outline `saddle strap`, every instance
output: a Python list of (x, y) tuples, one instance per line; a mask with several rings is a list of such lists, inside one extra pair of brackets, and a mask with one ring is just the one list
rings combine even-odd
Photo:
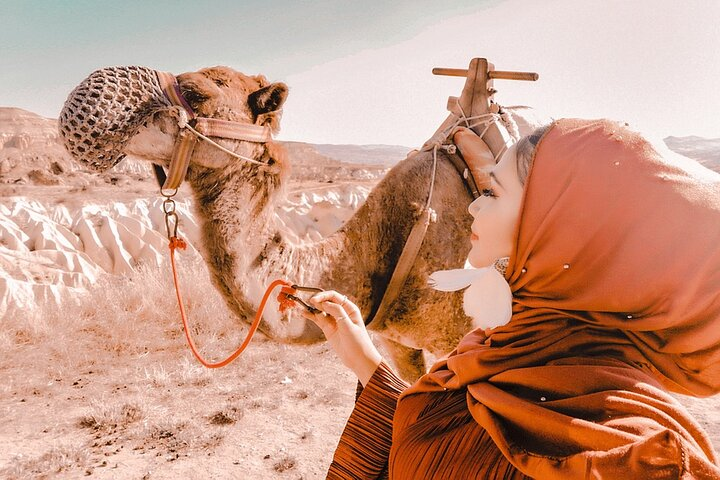
[(463, 182), (474, 200), (479, 197), (480, 193), (477, 182), (475, 180), (475, 175), (473, 171), (463, 158), (458, 153), (452, 154), (448, 153), (446, 156), (453, 165), (463, 180)]
[(426, 208), (422, 213), (414, 225), (409, 235), (379, 306), (372, 319), (366, 325), (367, 327), (377, 331), (382, 330), (391, 306), (398, 297), (404, 285), (408, 275), (415, 262), (429, 225), (432, 220), (434, 213), (432, 209)]
[[(399, 296), (401, 291), (405, 284), (408, 275), (414, 264), (425, 237), (430, 222), (434, 220), (435, 213), (428, 204), (414, 225), (407, 239), (378, 308), (373, 316), (366, 324), (367, 328), (379, 331), (384, 327), (390, 308)], [(466, 186), (474, 199), (480, 196), (476, 179), (476, 172), (460, 155), (448, 153), (446, 156), (451, 162), (463, 179)], [(435, 156), (438, 150), (433, 150)]]

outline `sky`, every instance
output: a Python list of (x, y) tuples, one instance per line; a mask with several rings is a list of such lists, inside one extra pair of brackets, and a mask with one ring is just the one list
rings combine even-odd
[(496, 99), (501, 105), (527, 105), (554, 117), (612, 118), (627, 121), (635, 127), (661, 137), (693, 135), (720, 139), (720, 0), (345, 0), (329, 1), (273, 0), (178, 1), (0, 0), (0, 106), (19, 107), (54, 119), (70, 91), (92, 71), (110, 65), (141, 65), (178, 74), (208, 66), (227, 65), (248, 74), (263, 74), (272, 81), (284, 81), (290, 88), (278, 139), (315, 143), (421, 145), (445, 119), (447, 97), (460, 95), (464, 79), (431, 75), (432, 67), (466, 68), (473, 57), (487, 57), (498, 70), (536, 71), (541, 76), (538, 82), (495, 81)]

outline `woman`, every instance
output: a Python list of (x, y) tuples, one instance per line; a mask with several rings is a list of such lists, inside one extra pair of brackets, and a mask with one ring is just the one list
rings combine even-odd
[(640, 135), (615, 122), (567, 119), (554, 122), (541, 137), (533, 155), (517, 155), (517, 148), (510, 148), (492, 172), (490, 188), (469, 207), (473, 217), (470, 262), (475, 267), (484, 267), (509, 256), (505, 277), (512, 292), (512, 317), (506, 325), (471, 331), (451, 354), (408, 389), (383, 362), (365, 330), (358, 308), (340, 293), (329, 291), (314, 296), (313, 303), (324, 312), (313, 317), (342, 361), (355, 372), (364, 387), (345, 429), (329, 472), (328, 478), (374, 478), (389, 474), (390, 478), (606, 478), (611, 479), (720, 478), (720, 470), (710, 441), (696, 421), (666, 391), (705, 396), (720, 392), (720, 181), (717, 175), (689, 162), (664, 160)]

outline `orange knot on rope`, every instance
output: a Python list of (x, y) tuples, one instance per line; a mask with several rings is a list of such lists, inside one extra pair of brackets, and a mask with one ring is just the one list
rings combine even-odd
[(172, 252), (173, 250), (178, 249), (185, 250), (187, 246), (187, 243), (183, 239), (176, 236), (172, 236), (169, 240), (169, 246)]
[(279, 310), (282, 314), (289, 309), (296, 306), (296, 301), (292, 299), (298, 291), (291, 286), (283, 286), (280, 292), (277, 297), (277, 300), (279, 304)]

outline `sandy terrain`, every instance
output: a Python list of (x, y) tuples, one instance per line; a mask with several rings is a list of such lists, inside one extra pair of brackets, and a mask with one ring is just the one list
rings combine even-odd
[[(322, 479), (354, 398), (355, 381), (325, 345), (301, 346), (282, 345), (257, 335), (247, 352), (227, 368), (207, 371), (196, 362), (185, 344), (166, 258), (164, 226), (153, 181), (146, 171), (134, 164), (100, 176), (77, 170), (57, 147), (52, 124), (24, 111), (0, 111), (0, 164), (0, 376), (0, 478), (56, 478), (151, 479), (190, 478), (217, 479), (245, 478)], [(289, 201), (278, 208), (278, 215), (299, 238), (315, 239), (330, 233), (350, 216), (385, 171), (387, 165), (345, 165), (319, 152), (333, 153), (333, 148), (316, 149), (300, 144), (289, 145), (296, 158), (295, 181), (289, 186)], [(207, 271), (195, 248), (179, 254), (180, 275), (193, 333), (206, 356), (217, 359), (235, 349), (248, 329), (231, 316), (209, 281)], [(680, 398), (707, 430), (720, 450), (720, 395), (707, 400)], [(182, 190), (179, 198), (183, 234), (192, 244), (198, 241), (188, 193)]]

